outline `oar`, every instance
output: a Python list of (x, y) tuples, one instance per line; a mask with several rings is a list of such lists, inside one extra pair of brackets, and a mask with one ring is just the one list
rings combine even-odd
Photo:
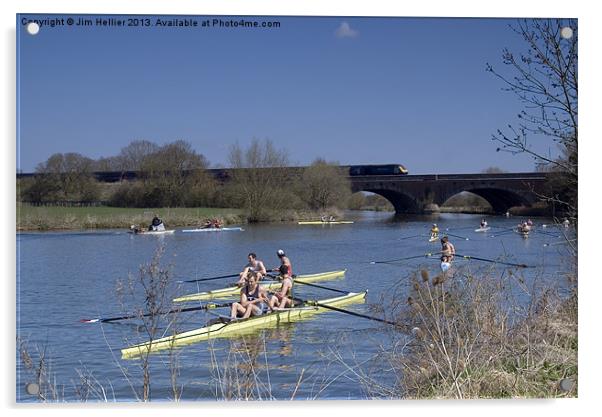
[(470, 239), (467, 237), (457, 235), (450, 233), (446, 233), (447, 235), (462, 239), (466, 240), (467, 241)]
[(405, 240), (413, 238), (420, 237), (424, 236), (424, 234), (419, 234), (417, 235), (416, 235), (400, 238), (397, 240)]
[(308, 300), (303, 300), (295, 298), (296, 301), (300, 301), (307, 305), (316, 306), (343, 313), (351, 315), (357, 317), (363, 318), (388, 324), (395, 326), (400, 326), (400, 324), (387, 320), (376, 317), (370, 316), (363, 314), (354, 312), (349, 310), (343, 309), (336, 307), (323, 304), (316, 301)]
[(472, 229), (476, 226), (466, 226), (468, 227), (452, 228), (448, 228), (444, 229), (447, 231), (452, 230), (461, 230)]
[(293, 283), (296, 284), (301, 284), (309, 286), (327, 290), (335, 292), (344, 294), (348, 294), (348, 291), (345, 291), (329, 287), (327, 287), (311, 283), (305, 282), (301, 280), (294, 280)]
[(139, 314), (135, 314), (123, 316), (107, 318), (85, 319), (81, 319), (80, 322), (87, 323), (108, 322), (131, 319), (135, 318), (152, 316), (153, 315), (160, 315), (176, 313), (184, 312), (201, 310), (206, 309), (212, 309), (224, 307), (230, 307), (233, 303), (216, 304), (212, 303), (201, 306), (170, 310), (166, 312), (152, 313), (148, 313), (140, 315)]
[(492, 238), (496, 237), (501, 236), (515, 232), (514, 231), (514, 229), (507, 229), (509, 230), (502, 231), (496, 234), (489, 236)]
[(455, 254), (453, 255), (459, 257), (466, 259), (471, 259), (486, 262), (496, 263), (505, 265), (518, 267), (523, 268), (532, 268), (535, 266), (530, 266), (525, 264), (521, 264), (509, 263), (490, 259), (475, 257), (467, 255)]
[[(302, 280), (293, 279), (293, 284), (297, 284), (297, 283), (322, 289), (329, 290), (335, 292), (346, 294), (348, 293), (348, 291), (344, 291), (329, 287), (319, 285), (307, 282), (306, 282)], [(282, 281), (282, 279), (278, 276), (268, 274), (265, 276), (267, 276), (274, 279), (275, 280)]]
[(570, 240), (553, 243), (546, 243), (542, 246), (546, 247), (553, 246), (557, 245), (566, 244), (577, 241), (577, 239), (572, 239)]
[(561, 237), (560, 236), (551, 232), (544, 231), (540, 230), (536, 230), (536, 233), (540, 233), (546, 235), (557, 238)]
[(216, 280), (228, 278), (238, 277), (240, 275), (237, 273), (233, 274), (220, 276), (215, 277), (198, 279), (193, 280), (175, 281), (178, 283), (189, 283), (200, 282)]
[(379, 261), (370, 261), (370, 264), (374, 265), (375, 264), (381, 264), (381, 263), (385, 264), (393, 262), (408, 260), (420, 258), (425, 257), (429, 257), (433, 255), (433, 253), (425, 253), (427, 254), (412, 256), (404, 258), (395, 259)]

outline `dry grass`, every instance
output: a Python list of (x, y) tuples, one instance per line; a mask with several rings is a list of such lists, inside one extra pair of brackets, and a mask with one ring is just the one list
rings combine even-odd
[(559, 384), (564, 377), (577, 381), (577, 302), (576, 289), (567, 299), (551, 288), (530, 288), (531, 302), (526, 305), (518, 301), (513, 276), (504, 273), (500, 278), (482, 277), (477, 278), (468, 273), (450, 277), (439, 275), (431, 278), (425, 270), (419, 275), (412, 278), (411, 294), (405, 303), (392, 306), (398, 319), (412, 329), (411, 343), (407, 344), (402, 354), (397, 354), (389, 359), (397, 371), (400, 396), (407, 398), (540, 398), (577, 396), (577, 384), (567, 392), (560, 389)]

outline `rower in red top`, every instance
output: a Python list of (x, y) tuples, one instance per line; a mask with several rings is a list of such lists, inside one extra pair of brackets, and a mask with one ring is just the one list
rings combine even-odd
[(277, 256), (278, 256), (281, 262), (281, 266), (275, 268), (272, 269), (273, 272), (281, 271), (280, 267), (285, 265), (288, 269), (288, 276), (293, 277), (293, 273), (292, 266), (290, 259), (286, 256), (285, 252), (281, 249), (280, 248), (277, 252)]

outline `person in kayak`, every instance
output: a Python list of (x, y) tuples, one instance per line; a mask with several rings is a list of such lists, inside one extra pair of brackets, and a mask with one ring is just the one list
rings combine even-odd
[(150, 231), (163, 231), (165, 230), (165, 226), (163, 222), (158, 216), (159, 215), (155, 215), (148, 229)]
[(287, 269), (287, 274), (291, 277), (293, 277), (292, 265), (290, 260), (282, 249), (277, 250), (277, 255), (280, 260), (281, 264), (280, 266), (272, 269), (273, 272), (278, 272), (282, 273), (282, 266), (285, 266)]
[(246, 285), (241, 289), (240, 296), (240, 301), (232, 304), (231, 309), (231, 319), (242, 318), (249, 318), (251, 315), (256, 316), (266, 313), (268, 310), (268, 297), (266, 291), (259, 284), (260, 273), (256, 271), (253, 271), (248, 274), (248, 280)]
[(240, 278), (236, 285), (242, 286), (246, 281), (251, 272), (257, 272), (259, 275), (258, 280), (260, 280), (265, 276), (267, 272), (263, 262), (257, 259), (257, 255), (254, 253), (248, 253), (248, 264), (244, 267), (243, 271), (239, 274)]
[(282, 279), (282, 285), (279, 291), (271, 295), (269, 302), (269, 307), (272, 311), (277, 308), (283, 309), (281, 308), (293, 307), (294, 303), (292, 295), (293, 281), (289, 273), (289, 269), (286, 264), (282, 264), (279, 269), (280, 275)]
[(430, 238), (433, 239), (439, 238), (438, 237), (439, 233), (439, 229), (437, 225), (438, 224), (433, 224), (430, 232), (431, 234)]

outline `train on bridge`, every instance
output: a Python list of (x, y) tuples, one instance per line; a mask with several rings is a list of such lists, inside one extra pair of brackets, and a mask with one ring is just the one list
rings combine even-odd
[(353, 177), (356, 176), (362, 176), (385, 175), (407, 175), (408, 171), (403, 165), (397, 164), (387, 164), (383, 165), (355, 165), (349, 166), (349, 176)]

